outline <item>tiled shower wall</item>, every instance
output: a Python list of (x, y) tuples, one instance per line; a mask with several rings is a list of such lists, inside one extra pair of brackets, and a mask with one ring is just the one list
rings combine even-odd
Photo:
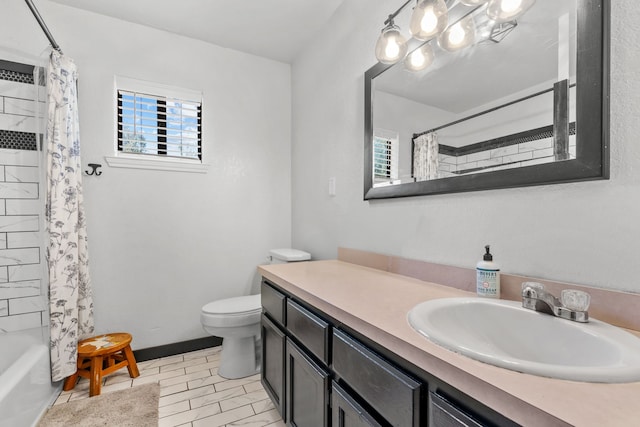
[[(0, 69), (0, 332), (22, 330), (46, 325), (46, 292), (43, 288), (43, 266), (41, 218), (43, 203), (41, 197), (43, 192), (40, 183), (39, 153), (36, 149), (36, 117), (33, 99), (35, 92), (32, 78), (29, 74)], [(0, 61), (1, 69), (4, 62)]]
[[(457, 157), (443, 154), (439, 155), (439, 169), (440, 177), (458, 176), (466, 171), (472, 171), (473, 173), (488, 172), (501, 169), (519, 167), (554, 162), (554, 141), (551, 137), (498, 148), (491, 149)], [(569, 154), (571, 159), (575, 159), (576, 153), (575, 135), (570, 135), (569, 140)]]

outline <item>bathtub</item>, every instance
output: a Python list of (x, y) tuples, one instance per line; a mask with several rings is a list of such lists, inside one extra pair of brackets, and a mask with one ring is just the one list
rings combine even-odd
[(50, 374), (49, 355), (47, 331), (45, 327), (23, 331), (0, 334), (0, 427), (26, 427), (33, 426), (58, 395), (61, 383), (52, 384)]

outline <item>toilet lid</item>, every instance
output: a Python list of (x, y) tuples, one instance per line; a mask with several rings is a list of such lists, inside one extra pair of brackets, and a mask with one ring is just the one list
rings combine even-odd
[(209, 314), (242, 315), (250, 314), (257, 312), (261, 312), (261, 297), (260, 293), (255, 295), (236, 297), (214, 301), (207, 304), (202, 308), (202, 312)]

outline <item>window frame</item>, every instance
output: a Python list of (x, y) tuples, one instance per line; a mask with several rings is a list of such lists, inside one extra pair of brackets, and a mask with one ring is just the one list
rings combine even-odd
[[(112, 167), (174, 171), (187, 172), (206, 173), (209, 166), (205, 161), (207, 155), (204, 144), (205, 138), (202, 122), (202, 111), (204, 107), (203, 95), (201, 91), (182, 88), (158, 83), (139, 80), (121, 76), (115, 76), (113, 89), (114, 103), (113, 111), (114, 115), (114, 155), (104, 157), (108, 165)], [(179, 99), (199, 104), (198, 118), (200, 135), (200, 150), (199, 159), (158, 154), (140, 154), (123, 151), (119, 149), (119, 134), (122, 130), (118, 115), (120, 107), (118, 91), (146, 94), (154, 97)], [(160, 143), (157, 150), (161, 151)]]

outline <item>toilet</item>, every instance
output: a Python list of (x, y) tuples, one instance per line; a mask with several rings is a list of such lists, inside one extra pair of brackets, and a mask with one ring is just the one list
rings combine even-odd
[[(203, 306), (200, 315), (201, 323), (205, 331), (212, 335), (223, 338), (220, 364), (218, 373), (222, 378), (235, 379), (250, 376), (260, 371), (261, 356), (260, 329), (260, 322), (262, 309), (260, 293), (255, 295), (243, 296), (224, 299), (211, 302)], [(305, 261), (310, 260), (310, 254), (298, 249), (271, 249), (269, 259), (271, 264)]]

